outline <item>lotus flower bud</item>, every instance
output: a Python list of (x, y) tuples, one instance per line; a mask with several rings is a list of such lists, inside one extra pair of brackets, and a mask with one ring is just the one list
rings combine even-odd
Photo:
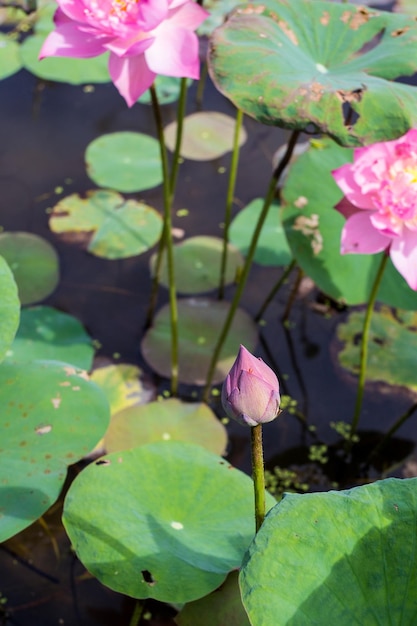
[(280, 398), (279, 391), (279, 382), (274, 372), (260, 359), (252, 355), (245, 347), (241, 345), (236, 359), (223, 384), (222, 391), (222, 404), (224, 409), (229, 417), (235, 419), (243, 425), (254, 426), (271, 421), (277, 417), (279, 413)]

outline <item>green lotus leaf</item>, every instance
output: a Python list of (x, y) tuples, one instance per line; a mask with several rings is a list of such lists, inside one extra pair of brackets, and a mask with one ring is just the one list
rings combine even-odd
[(106, 399), (99, 388), (85, 378), (85, 372), (77, 371), (73, 366), (53, 361), (36, 361), (29, 364), (2, 363), (0, 367), (0, 403), (2, 407), (0, 422), (2, 436), (0, 446), (0, 541), (3, 541), (24, 529), (41, 516), (58, 498), (66, 477), (66, 467), (88, 454), (103, 434), (108, 424), (108, 407)]
[(287, 494), (270, 512), (243, 560), (240, 577), (242, 598), (252, 626), (298, 626), (326, 624), (379, 626), (383, 624), (414, 624), (416, 616), (416, 603), (413, 591), (417, 584), (417, 543), (414, 538), (417, 521), (417, 479), (390, 479), (340, 492), (302, 494)]
[[(261, 265), (268, 266), (281, 266), (286, 265), (291, 261), (292, 257), (281, 221), (281, 212), (279, 204), (274, 202), (269, 209), (268, 214), (261, 231), (254, 257), (254, 261)], [(233, 220), (230, 227), (230, 240), (244, 255), (248, 252), (253, 233), (254, 226), (257, 222), (264, 203), (263, 199), (255, 199), (238, 213)]]
[[(179, 97), (181, 86), (181, 79), (176, 77), (157, 75), (154, 82), (158, 101), (160, 105), (172, 103), (177, 101)], [(151, 104), (150, 90), (146, 90), (140, 97), (138, 101), (143, 104)], [(193, 81), (190, 78), (187, 82), (187, 86), (191, 85)]]
[(13, 275), (8, 265), (4, 259), (0, 256), (0, 291), (1, 295), (0, 304), (0, 361), (3, 360), (14, 339), (19, 323), (20, 305), (17, 288)]
[(370, 9), (352, 4), (305, 0), (266, 0), (259, 4), (243, 4), (234, 11), (224, 25), (215, 30), (211, 38), (209, 54), (209, 70), (217, 88), (247, 114), (264, 123), (296, 130), (312, 129), (329, 135), (342, 145), (356, 146), (399, 137), (417, 123), (417, 91), (415, 87), (391, 81), (400, 76), (410, 76), (417, 71), (417, 23), (408, 16)]
[[(204, 236), (198, 236), (189, 238), (174, 246), (174, 259), (176, 276), (180, 277), (177, 287), (178, 293), (187, 294), (203, 293), (218, 288), (220, 281), (220, 273), (223, 248), (223, 240), (214, 237)], [(225, 274), (225, 284), (230, 284), (235, 281), (239, 268), (243, 266), (243, 258), (239, 251), (232, 245), (228, 245), (228, 261)], [(166, 255), (163, 255), (160, 278), (160, 283), (168, 288), (169, 284), (166, 260)], [(151, 271), (153, 274), (156, 258), (156, 254), (151, 259)]]
[(79, 239), (79, 233), (84, 234), (87, 250), (97, 256), (110, 259), (119, 259), (141, 254), (149, 249), (159, 240), (162, 229), (162, 219), (155, 209), (145, 204), (131, 200), (125, 201), (121, 195), (112, 191), (98, 190), (87, 192), (85, 199), (76, 194), (63, 198), (52, 210), (49, 222), (51, 230), (60, 234), (74, 234)]
[[(235, 119), (229, 116), (219, 112), (209, 111), (211, 112), (199, 112), (191, 114), (185, 117), (184, 122), (183, 134), (181, 148), (181, 155), (186, 158), (190, 159), (203, 161), (218, 158), (233, 149), (233, 141), (235, 129)], [(164, 130), (166, 146), (172, 151), (174, 151), (177, 131), (177, 122), (173, 121)], [(242, 127), (240, 131), (239, 140), (239, 147), (245, 143), (247, 136), (245, 129)]]
[(159, 144), (157, 140), (147, 135), (131, 132), (116, 132), (103, 135), (92, 141), (86, 149), (85, 157), (88, 176), (99, 186), (127, 193), (146, 190), (162, 183), (162, 170)]
[[(332, 177), (331, 171), (345, 163), (351, 161), (353, 151), (339, 146), (328, 139), (322, 141), (314, 140), (309, 150), (297, 158), (291, 167), (282, 191), (283, 201), (283, 222), (289, 244), (297, 263), (325, 294), (342, 303), (353, 305), (367, 302), (381, 261), (381, 255), (340, 254), (341, 234), (345, 219), (334, 207), (344, 196)], [(395, 307), (406, 309), (417, 309), (417, 293), (411, 289), (389, 260), (377, 296), (379, 301)]]
[[(254, 535), (253, 490), (252, 480), (220, 457), (197, 445), (175, 441), (154, 443), (104, 456), (81, 472), (70, 487), (64, 505), (63, 522), (77, 555), (88, 570), (104, 584), (119, 592), (138, 598), (152, 598), (167, 602), (183, 603), (205, 596), (221, 584), (229, 572), (240, 565), (243, 555)], [(267, 493), (267, 509), (276, 501)]]
[(157, 441), (168, 441), (172, 440), (185, 441), (201, 445), (212, 452), (221, 455), (225, 453), (227, 442), (227, 435), (226, 430), (209, 407), (202, 403), (186, 403), (174, 398), (161, 401), (157, 401), (138, 406), (129, 407), (117, 413), (113, 418), (104, 439), (104, 447), (109, 452), (123, 450)]
[[(178, 300), (179, 369), (179, 381), (190, 384), (204, 385), (206, 381), (213, 350), (223, 326), (229, 307), (229, 303), (205, 298), (190, 298)], [(171, 374), (170, 361), (170, 350), (171, 343), (169, 306), (165, 305), (155, 317), (153, 326), (146, 332), (141, 344), (142, 354), (146, 361), (159, 375), (170, 378)], [(255, 349), (257, 341), (257, 329), (256, 325), (248, 314), (242, 310), (238, 309), (227, 338), (224, 344), (214, 373), (213, 384), (221, 383), (228, 373), (234, 361), (243, 337), (247, 348), (250, 352)]]
[(110, 405), (111, 415), (113, 415), (123, 410), (123, 409), (148, 402), (154, 392), (149, 385), (145, 385), (142, 381), (142, 372), (137, 366), (129, 364), (120, 363), (115, 365), (109, 365), (95, 369), (90, 375), (90, 379), (98, 385), (106, 395)]
[(19, 44), (9, 37), (0, 33), (0, 80), (12, 75), (21, 69), (22, 65), (19, 53)]
[(39, 306), (22, 310), (19, 327), (15, 339), (7, 353), (7, 360), (22, 363), (30, 362), (36, 360), (52, 360), (70, 363), (76, 367), (88, 371), (92, 366), (94, 351), (91, 339), (80, 322), (75, 317), (47, 306)]
[[(417, 392), (417, 380), (415, 374), (415, 361), (417, 349), (417, 313), (410, 311), (404, 311), (396, 310), (395, 314), (385, 306), (382, 310), (373, 312), (371, 322), (366, 373), (367, 379), (375, 381), (382, 381), (386, 384), (405, 386)], [(351, 313), (345, 321), (337, 326), (337, 338), (343, 344), (338, 356), (338, 360), (343, 367), (356, 374), (359, 372), (360, 354), (360, 343), (358, 339), (363, 331), (364, 313), (356, 311)]]
[(0, 236), (0, 254), (4, 257), (13, 273), (17, 285), (21, 304), (26, 305), (34, 303), (44, 299), (54, 291), (59, 281), (59, 262), (57, 253), (51, 244), (46, 240), (32, 233), (20, 232), (2, 232)]

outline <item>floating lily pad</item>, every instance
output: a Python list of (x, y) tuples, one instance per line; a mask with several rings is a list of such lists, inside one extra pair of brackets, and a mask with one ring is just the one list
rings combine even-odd
[(238, 4), (242, 4), (242, 0), (205, 0), (204, 7), (209, 13), (208, 17), (204, 21), (198, 28), (198, 34), (202, 36), (210, 36), (215, 29), (223, 23), (226, 17)]
[(305, 494), (286, 494), (267, 516), (243, 562), (240, 578), (242, 598), (252, 626), (275, 626), (317, 624), (348, 626), (354, 624), (372, 626), (387, 624), (414, 624), (416, 614), (416, 603), (413, 591), (417, 584), (417, 560), (415, 534), (417, 519), (417, 479), (390, 479), (340, 492)]
[[(281, 221), (281, 212), (279, 204), (274, 202), (270, 208), (259, 238), (254, 258), (255, 262), (261, 265), (268, 266), (279, 266), (286, 265), (291, 261), (292, 257)], [(231, 224), (230, 231), (230, 240), (244, 255), (248, 252), (254, 229), (254, 226), (257, 222), (264, 203), (263, 199), (255, 199), (236, 215)]]
[(417, 123), (417, 91), (415, 87), (391, 81), (400, 76), (412, 76), (417, 70), (417, 23), (410, 20), (407, 16), (369, 9), (351, 4), (303, 0), (266, 0), (260, 4), (243, 4), (234, 11), (224, 25), (215, 30), (211, 38), (208, 61), (210, 73), (217, 88), (239, 108), (262, 123), (300, 130), (311, 128), (329, 135), (342, 145), (356, 146), (399, 137)]
[(140, 191), (157, 186), (162, 183), (162, 169), (159, 144), (154, 138), (143, 134), (131, 132), (117, 132), (103, 135), (92, 141), (86, 149), (85, 157), (88, 176), (99, 186), (114, 189), (125, 193)]
[(12, 75), (21, 69), (22, 65), (19, 53), (19, 44), (10, 38), (0, 33), (0, 80)]
[(200, 445), (212, 452), (221, 455), (225, 452), (227, 441), (227, 434), (225, 428), (206, 404), (200, 403), (193, 404), (182, 402), (177, 399), (172, 398), (162, 401), (156, 401), (140, 406), (133, 406), (120, 411), (113, 419), (106, 434), (104, 444), (108, 452), (123, 450), (157, 441), (167, 441), (171, 440), (186, 441)]
[(119, 259), (141, 254), (149, 249), (159, 240), (162, 229), (162, 219), (158, 212), (148, 205), (131, 200), (125, 201), (121, 195), (113, 191), (100, 190), (87, 192), (85, 199), (76, 194), (66, 197), (53, 207), (49, 222), (51, 230), (59, 234), (72, 233), (84, 233), (87, 241), (87, 250), (97, 256), (112, 259)]
[(0, 304), (0, 361), (2, 361), (14, 339), (19, 323), (20, 305), (17, 288), (13, 275), (8, 265), (4, 259), (0, 256), (0, 291), (1, 295)]
[[(155, 79), (154, 84), (159, 103), (160, 105), (172, 103), (177, 101), (179, 97), (182, 79), (174, 77), (159, 75), (157, 75)], [(151, 98), (149, 90), (146, 90), (138, 100), (141, 104), (151, 104)], [(192, 84), (193, 80), (187, 80), (187, 84), (188, 86)]]
[(2, 407), (0, 418), (2, 436), (0, 447), (0, 541), (4, 541), (29, 525), (43, 514), (57, 498), (62, 488), (66, 475), (66, 468), (90, 452), (107, 427), (108, 421), (108, 406), (102, 392), (85, 378), (85, 373), (77, 371), (71, 366), (58, 362), (39, 361), (29, 364), (3, 363), (0, 368), (0, 403)]
[(143, 385), (141, 379), (142, 373), (140, 369), (136, 366), (128, 364), (117, 364), (98, 368), (93, 371), (90, 377), (92, 381), (99, 385), (107, 397), (110, 405), (111, 415), (117, 413), (123, 409), (148, 402), (153, 391)]
[(218, 626), (251, 626), (241, 600), (241, 596), (238, 584), (238, 572), (231, 572), (221, 586), (209, 595), (193, 602), (186, 604), (175, 618), (175, 622), (180, 626)]
[(31, 304), (44, 299), (54, 291), (59, 281), (59, 262), (57, 253), (50, 243), (44, 239), (31, 233), (21, 232), (2, 232), (0, 236), (0, 254), (4, 257), (13, 273), (18, 289), (21, 305)]
[[(119, 592), (138, 598), (154, 598), (161, 601), (181, 603), (193, 600), (208, 594), (220, 585), (231, 570), (238, 567), (254, 533), (253, 504), (253, 485), (251, 479), (221, 458), (196, 445), (170, 441), (150, 444), (126, 451), (106, 455), (82, 471), (71, 485), (64, 504), (63, 522), (72, 544), (84, 566), (104, 584)], [(268, 509), (274, 504), (272, 496), (266, 493)]]
[[(384, 308), (380, 311), (374, 311), (371, 322), (366, 375), (369, 380), (380, 381), (392, 385), (403, 385), (417, 392), (417, 380), (415, 374), (415, 369), (417, 349), (417, 313), (397, 310), (394, 315), (390, 309)], [(346, 322), (339, 324), (337, 328), (337, 338), (343, 345), (338, 355), (339, 363), (345, 368), (355, 374), (359, 373), (360, 351), (360, 342), (358, 338), (363, 334), (364, 312), (352, 312)]]
[[(341, 232), (346, 219), (334, 207), (344, 196), (331, 175), (332, 170), (351, 160), (353, 151), (340, 147), (327, 139), (323, 141), (313, 141), (310, 149), (299, 157), (291, 167), (282, 191), (283, 201), (283, 222), (289, 244), (298, 264), (323, 292), (334, 299), (352, 305), (367, 302), (381, 260), (381, 255), (340, 254)], [(389, 261), (387, 265), (377, 297), (380, 302), (405, 309), (417, 309), (417, 292), (411, 290), (403, 278)]]
[(72, 316), (47, 306), (40, 306), (22, 310), (19, 328), (14, 341), (7, 353), (7, 360), (22, 363), (29, 362), (37, 359), (62, 361), (71, 364), (80, 369), (87, 370), (91, 368), (94, 354), (94, 350), (91, 339), (80, 322)]
[[(235, 119), (222, 113), (213, 112), (198, 112), (187, 116), (184, 120), (184, 124), (181, 151), (181, 155), (186, 158), (196, 160), (210, 160), (218, 158), (233, 149), (233, 140), (235, 129)], [(172, 151), (174, 150), (177, 130), (177, 122), (172, 122), (165, 129), (165, 139), (167, 147)], [(242, 127), (239, 137), (239, 147), (245, 143), (247, 136), (245, 129)]]
[[(219, 287), (220, 273), (223, 245), (223, 240), (218, 238), (206, 236), (198, 236), (189, 238), (174, 246), (174, 255), (175, 273), (179, 278), (177, 287), (178, 293), (189, 294), (195, 294), (209, 291)], [(239, 251), (232, 245), (228, 245), (228, 261), (225, 276), (225, 284), (232, 284), (236, 278), (239, 268), (243, 266), (244, 261)], [(166, 255), (164, 255), (161, 270), (160, 283), (168, 287), (169, 283), (166, 262)], [(156, 254), (151, 257), (151, 272), (154, 273)]]
[[(205, 385), (207, 374), (213, 351), (222, 328), (229, 308), (229, 303), (220, 301), (200, 298), (191, 298), (178, 300), (179, 367), (179, 381), (190, 384)], [(170, 322), (169, 305), (162, 308), (155, 317), (153, 326), (147, 331), (141, 345), (143, 356), (148, 364), (160, 375), (169, 378), (171, 374), (170, 363)], [(222, 382), (228, 373), (234, 361), (243, 337), (247, 348), (250, 352), (255, 349), (257, 341), (257, 327), (249, 315), (239, 308), (221, 352), (215, 371), (213, 379), (213, 385)]]

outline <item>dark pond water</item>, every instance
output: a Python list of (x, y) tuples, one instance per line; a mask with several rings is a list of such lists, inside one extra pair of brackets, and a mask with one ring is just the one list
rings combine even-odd
[[(92, 92), (62, 84), (43, 85), (23, 70), (0, 84), (0, 205), (0, 225), (6, 230), (26, 230), (50, 239), (59, 253), (62, 281), (45, 303), (79, 317), (93, 338), (100, 342), (99, 356), (111, 358), (117, 351), (121, 362), (137, 363), (160, 391), (167, 387), (166, 382), (157, 380), (142, 359), (139, 351), (149, 296), (149, 254), (118, 262), (99, 260), (76, 246), (58, 239), (49, 231), (47, 209), (59, 199), (55, 190), (62, 186), (62, 196), (95, 188), (84, 172), (83, 154), (88, 143), (100, 134), (120, 130), (133, 130), (154, 133), (152, 110), (144, 105), (128, 109), (111, 84), (95, 86)], [(342, 487), (368, 480), (339, 461), (338, 435), (329, 427), (330, 421), (351, 421), (355, 399), (357, 380), (337, 366), (335, 328), (347, 313), (328, 305), (308, 279), (303, 281), (296, 295), (287, 326), (281, 321), (295, 278), (295, 274), (267, 310), (257, 352), (278, 372), (284, 391), (297, 400), (299, 409), (316, 429), (313, 435), (295, 416), (287, 413), (264, 429), (266, 465), (296, 466), (314, 489), (328, 489), (335, 481)], [(86, 625), (128, 625), (135, 603), (107, 589), (88, 577), (73, 555), (60, 522), (60, 503), (45, 516), (46, 528), (38, 522), (0, 549), (1, 597), (6, 598), (4, 618), (0, 607), (0, 623), (19, 626)], [(174, 219), (174, 226), (184, 230), (186, 236), (205, 234), (220, 236), (228, 174), (219, 173), (219, 167), (229, 167), (230, 154), (217, 160), (203, 163), (187, 161), (182, 165), (175, 208), (188, 207), (188, 216)], [(237, 186), (235, 210), (265, 193), (270, 176), (272, 155), (285, 140), (285, 134), (276, 129), (256, 125), (252, 120), (244, 121), (250, 137), (242, 150)], [(360, 426), (364, 459), (367, 447), (413, 403), (406, 391), (375, 384), (368, 387)], [(417, 435), (413, 418), (403, 425), (383, 455), (390, 472), (402, 477), (412, 467), (403, 463), (412, 454)], [(255, 266), (241, 306), (254, 315), (283, 269)], [(231, 462), (247, 472), (250, 467), (248, 432), (237, 424), (228, 424)], [(204, 94), (204, 110), (218, 110), (234, 115), (233, 107), (208, 84)], [(326, 467), (308, 461), (308, 446), (317, 440), (330, 446), (330, 460)], [(173, 609), (152, 603), (146, 607), (152, 625), (172, 623)], [(147, 203), (162, 209), (161, 188), (139, 194)], [(164, 122), (174, 119), (175, 107), (164, 106)], [(196, 109), (194, 88), (189, 94), (189, 111)], [(159, 305), (166, 301), (166, 293), (161, 289)]]

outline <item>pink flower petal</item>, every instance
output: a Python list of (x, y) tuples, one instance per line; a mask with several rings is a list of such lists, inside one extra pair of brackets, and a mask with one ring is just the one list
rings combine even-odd
[(341, 251), (342, 254), (354, 253), (361, 254), (371, 254), (380, 252), (386, 249), (390, 244), (392, 239), (382, 234), (373, 227), (370, 218), (373, 212), (369, 211), (360, 211), (349, 217), (346, 222), (342, 230)]
[(332, 171), (332, 175), (336, 182), (350, 202), (360, 209), (374, 209), (375, 207), (372, 198), (369, 194), (364, 194), (361, 188), (357, 183), (354, 176), (355, 175), (354, 164), (348, 163)]
[(413, 231), (405, 228), (401, 237), (394, 238), (390, 248), (390, 255), (394, 265), (400, 274), (404, 277), (411, 289), (417, 290), (417, 231)]
[(175, 2), (170, 5), (169, 20), (168, 22), (170, 26), (181, 27), (191, 30), (195, 30), (210, 14), (195, 2), (185, 1)]
[(109, 70), (112, 80), (119, 92), (124, 98), (129, 106), (132, 106), (137, 100), (153, 83), (156, 75), (148, 66), (144, 55), (121, 58), (111, 53), (109, 60)]
[(346, 197), (344, 197), (333, 207), (347, 219), (348, 218), (352, 215), (358, 212), (358, 207), (357, 207), (350, 202)]
[(180, 28), (170, 28), (166, 25), (163, 29), (158, 29), (158, 35), (151, 47), (146, 50), (145, 57), (150, 69), (157, 74), (179, 77), (184, 77), (198, 79), (200, 71), (199, 54), (199, 46), (197, 36), (193, 32)]
[(86, 22), (86, 16), (85, 12), (86, 8), (84, 2), (79, 0), (59, 0), (59, 7), (55, 15), (54, 20), (56, 20), (58, 12), (62, 12), (70, 19), (74, 21), (82, 22)]
[(65, 21), (49, 34), (42, 46), (39, 56), (40, 59), (50, 56), (72, 57), (79, 58), (88, 58), (96, 56), (105, 52), (104, 46), (109, 38), (103, 36), (99, 37), (95, 34), (87, 33), (79, 29), (79, 25), (74, 22)]

